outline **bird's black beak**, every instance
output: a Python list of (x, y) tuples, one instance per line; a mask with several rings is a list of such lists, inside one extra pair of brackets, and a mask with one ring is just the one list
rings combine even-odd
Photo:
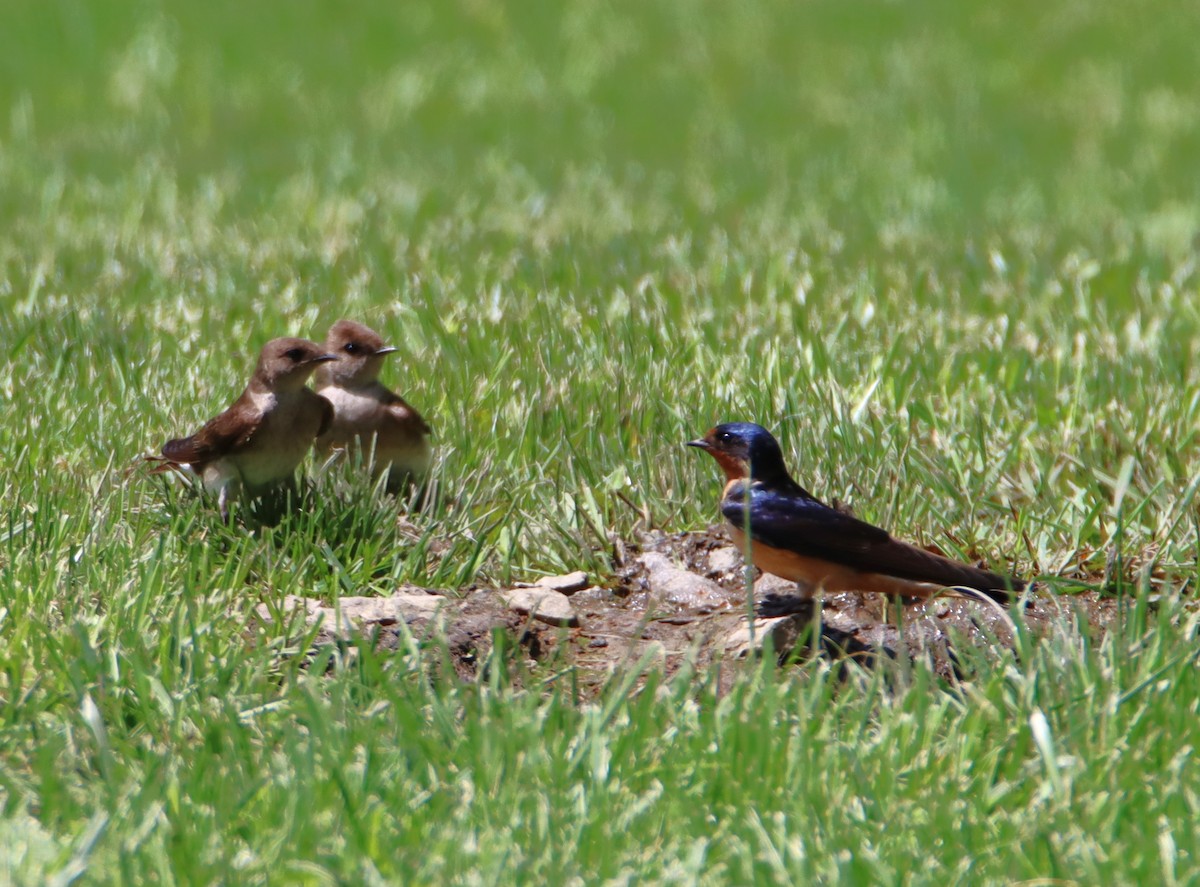
[(376, 350), (374, 353), (374, 356), (383, 356), (394, 352), (398, 350), (396, 347), (390, 346), (386, 346)]
[(339, 360), (338, 355), (330, 353), (324, 353), (311, 358), (308, 362), (313, 364)]
[(686, 442), (685, 446), (699, 448), (708, 451), (712, 450), (712, 445), (705, 439), (698, 439)]

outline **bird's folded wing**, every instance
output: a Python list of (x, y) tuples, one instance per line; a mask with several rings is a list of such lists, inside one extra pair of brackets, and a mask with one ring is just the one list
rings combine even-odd
[(739, 490), (734, 487), (722, 502), (722, 514), (737, 528), (748, 533), (753, 540), (808, 556), (818, 556), (841, 563), (857, 563), (872, 549), (891, 540), (886, 531), (830, 507), (816, 499), (789, 492), (785, 493), (753, 487), (747, 496), (738, 495)]
[(249, 422), (232, 407), (206, 423), (199, 431), (189, 437), (169, 441), (162, 447), (162, 454), (168, 459), (179, 463), (202, 464), (223, 456), (234, 450), (246, 445), (252, 438), (258, 423)]
[(728, 497), (722, 504), (722, 513), (736, 527), (747, 533), (753, 541), (806, 556), (821, 558), (865, 572), (874, 572), (916, 581), (934, 583), (946, 586), (963, 586), (985, 590), (1023, 587), (1023, 583), (956, 562), (892, 538), (886, 531), (829, 507), (814, 498), (756, 488), (748, 498)]
[(331, 401), (317, 393), (310, 392), (315, 400), (314, 401), (321, 411), (321, 418), (316, 436), (318, 438), (324, 435), (329, 431), (333, 424), (335, 416), (335, 409)]
[(403, 429), (422, 434), (429, 434), (431, 430), (421, 414), (401, 397), (393, 392), (389, 391), (384, 401), (390, 421)]

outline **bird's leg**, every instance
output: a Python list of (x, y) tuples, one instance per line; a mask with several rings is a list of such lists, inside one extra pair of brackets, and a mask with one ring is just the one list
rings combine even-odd
[(228, 505), (229, 491), (229, 485), (227, 484), (221, 487), (218, 497), (218, 504), (222, 520), (226, 524), (230, 524), (230, 518)]

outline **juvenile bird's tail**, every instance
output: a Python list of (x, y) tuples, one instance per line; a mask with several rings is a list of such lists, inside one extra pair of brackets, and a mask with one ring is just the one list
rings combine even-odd
[(184, 476), (194, 476), (193, 472), (188, 464), (179, 462), (163, 456), (153, 455), (145, 455), (140, 459), (143, 464), (149, 463), (153, 466), (148, 470), (148, 474), (160, 474), (168, 472), (174, 472)]

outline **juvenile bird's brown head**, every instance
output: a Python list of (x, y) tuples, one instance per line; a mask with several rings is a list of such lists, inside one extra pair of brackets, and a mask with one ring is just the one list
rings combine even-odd
[(320, 346), (310, 341), (299, 338), (286, 337), (274, 339), (266, 343), (261, 351), (252, 385), (274, 392), (296, 391), (304, 386), (315, 369), (321, 364), (336, 360), (336, 356), (328, 353)]
[(339, 320), (330, 330), (325, 341), (325, 349), (336, 356), (336, 361), (321, 367), (318, 376), (318, 386), (335, 385), (342, 387), (354, 387), (368, 384), (377, 380), (383, 357), (395, 351), (394, 347), (386, 346), (383, 339), (374, 331), (362, 324), (347, 320)]

